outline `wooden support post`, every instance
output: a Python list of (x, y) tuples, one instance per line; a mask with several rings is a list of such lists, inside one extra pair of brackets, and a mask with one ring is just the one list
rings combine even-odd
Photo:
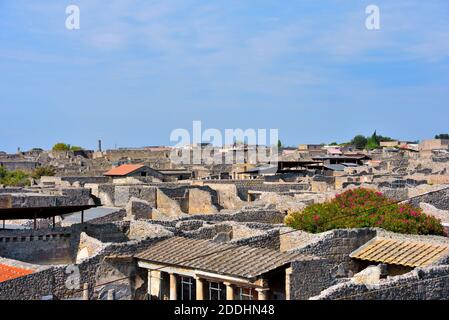
[(37, 230), (37, 215), (35, 212), (34, 217), (34, 230)]
[(5, 219), (3, 219), (3, 229), (5, 230), (6, 229), (5, 226)]
[(55, 229), (55, 215), (54, 217), (53, 215), (52, 220), (53, 229)]
[(84, 210), (82, 210), (81, 213), (81, 222), (83, 225), (84, 221)]

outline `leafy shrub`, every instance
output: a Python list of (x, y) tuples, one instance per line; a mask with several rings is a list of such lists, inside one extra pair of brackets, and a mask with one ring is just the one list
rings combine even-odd
[(70, 144), (66, 144), (61, 142), (57, 143), (52, 147), (53, 152), (54, 151), (78, 151), (83, 150), (83, 148), (79, 146), (70, 146)]
[(331, 201), (319, 204), (313, 204), (307, 207), (301, 212), (295, 212), (290, 214), (286, 217), (285, 222), (290, 227), (314, 233), (323, 232), (329, 230), (343, 228), (353, 228), (376, 227), (399, 233), (416, 234), (425, 234), (444, 235), (444, 231), (440, 220), (434, 217), (424, 214), (421, 209), (407, 204), (398, 204), (393, 200), (386, 197), (381, 193), (373, 190), (362, 188), (350, 190), (338, 195)]
[(72, 151), (79, 151), (83, 150), (83, 148), (79, 146), (71, 146), (70, 149)]
[(28, 180), (29, 176), (24, 172), (19, 170), (15, 171), (8, 171), (2, 166), (0, 166), (0, 184), (7, 186), (26, 186), (30, 185), (30, 181)]
[(35, 169), (32, 174), (32, 178), (36, 179), (40, 179), (43, 176), (54, 176), (55, 174), (55, 169), (52, 167), (40, 167), (36, 169)]
[(57, 143), (53, 146), (52, 150), (55, 151), (68, 151), (70, 150), (70, 146), (67, 144), (60, 142), (61, 143)]

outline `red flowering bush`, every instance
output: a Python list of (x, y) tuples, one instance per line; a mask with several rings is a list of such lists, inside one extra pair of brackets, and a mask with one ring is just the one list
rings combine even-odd
[(444, 231), (440, 220), (434, 217), (424, 214), (421, 209), (407, 204), (398, 204), (393, 200), (386, 197), (381, 193), (373, 190), (362, 188), (349, 190), (337, 196), (331, 201), (319, 204), (313, 204), (307, 207), (301, 212), (290, 213), (285, 219), (285, 223), (292, 228), (303, 230), (314, 233), (323, 232), (329, 230), (341, 228), (353, 228), (376, 227), (399, 233), (444, 235)]

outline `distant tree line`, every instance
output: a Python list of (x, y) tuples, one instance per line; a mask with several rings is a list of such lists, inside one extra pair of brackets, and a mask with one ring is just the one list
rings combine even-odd
[(380, 143), (382, 142), (389, 141), (393, 141), (395, 140), (387, 136), (378, 135), (376, 130), (372, 135), (367, 137), (361, 134), (357, 135), (349, 142), (338, 144), (337, 142), (333, 142), (328, 145), (333, 146), (347, 146), (351, 145), (360, 150), (374, 150), (380, 148)]
[(435, 136), (435, 139), (449, 139), (449, 134), (445, 133), (443, 134), (439, 134)]
[(78, 151), (83, 150), (83, 148), (79, 146), (71, 146), (70, 144), (62, 143), (64, 142), (59, 142), (54, 145), (52, 149), (54, 151)]

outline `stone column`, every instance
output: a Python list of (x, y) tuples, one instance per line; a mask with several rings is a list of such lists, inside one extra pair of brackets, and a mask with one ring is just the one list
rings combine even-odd
[(196, 277), (196, 300), (205, 300), (204, 290), (205, 284), (205, 280), (198, 277)]
[(170, 273), (170, 300), (177, 300), (177, 279), (176, 274)]
[(83, 300), (89, 300), (89, 287), (88, 283), (84, 283), (83, 286)]
[(291, 283), (292, 268), (290, 267), (285, 270), (286, 275), (285, 280), (285, 286), (286, 300), (292, 300)]
[(114, 289), (110, 289), (109, 291), (108, 289), (107, 296), (107, 300), (115, 300), (115, 291)]
[(234, 300), (234, 285), (228, 282), (224, 282), (224, 284), (226, 287), (226, 300)]
[(256, 288), (256, 290), (258, 293), (258, 300), (267, 300), (268, 298), (268, 296), (269, 288)]
[(161, 273), (160, 271), (150, 270), (149, 268), (148, 273), (148, 285), (147, 292), (150, 297), (150, 299), (153, 299), (153, 297), (157, 297), (157, 299), (162, 299), (161, 277)]

